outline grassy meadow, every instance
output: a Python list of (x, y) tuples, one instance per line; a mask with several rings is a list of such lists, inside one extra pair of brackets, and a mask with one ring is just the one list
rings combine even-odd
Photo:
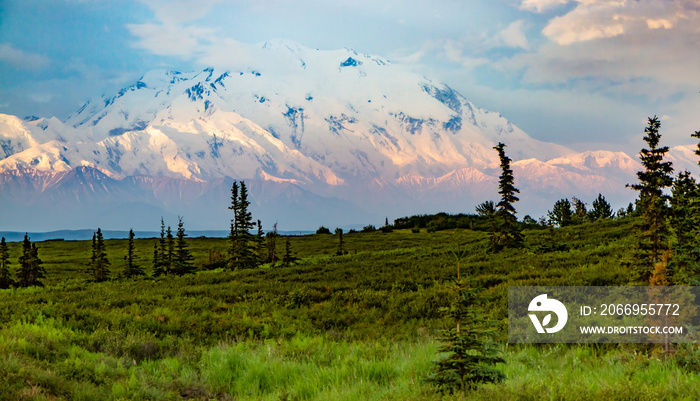
[[(488, 253), (488, 236), (486, 232), (458, 229), (432, 232), (404, 230), (343, 235), (348, 255), (336, 256), (338, 237), (324, 234), (290, 237), (293, 252), (301, 259), (295, 266), (231, 271), (202, 269), (193, 275), (116, 279), (125, 264), (126, 240), (105, 241), (114, 279), (104, 283), (89, 283), (87, 269), (91, 250), (89, 241), (50, 241), (37, 243), (47, 274), (42, 288), (0, 290), (0, 400), (364, 400), (640, 399), (700, 399), (700, 353), (693, 347), (680, 347), (671, 359), (656, 347), (631, 345), (507, 345), (507, 289), (509, 285), (625, 285), (631, 281), (629, 265), (634, 244), (631, 219), (609, 220), (558, 229), (525, 230), (525, 249)], [(440, 395), (424, 381), (438, 355), (437, 331), (449, 324), (438, 311), (456, 295), (449, 289), (457, 265), (450, 252), (458, 247), (470, 249), (460, 271), (482, 285), (491, 300), (485, 314), (496, 322), (506, 361), (500, 368), (509, 378), (502, 383), (485, 385), (467, 393)], [(227, 239), (189, 238), (188, 242), (197, 266), (203, 266), (227, 250)], [(149, 272), (155, 239), (136, 240), (137, 261)], [(21, 243), (11, 243), (10, 256), (16, 270)], [(277, 239), (278, 254), (283, 252), (285, 236)]]

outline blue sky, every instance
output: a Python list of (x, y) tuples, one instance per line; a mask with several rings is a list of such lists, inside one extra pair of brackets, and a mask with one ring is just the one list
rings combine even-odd
[(693, 142), (689, 135), (700, 126), (700, 0), (446, 0), (430, 2), (409, 0), (355, 1), (311, 0), (211, 0), (195, 1), (173, 0), (2, 0), (0, 10), (0, 112), (9, 114), (66, 117), (89, 98), (115, 92), (153, 68), (195, 69), (214, 64), (237, 42), (258, 43), (277, 38), (294, 40), (310, 48), (333, 49), (348, 47), (360, 52), (378, 55), (447, 83), (482, 108), (498, 111), (536, 138), (583, 149), (638, 150), (647, 116), (662, 115), (664, 142), (673, 145)]

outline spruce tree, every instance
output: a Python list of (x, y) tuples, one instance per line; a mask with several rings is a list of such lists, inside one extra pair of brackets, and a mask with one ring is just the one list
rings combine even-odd
[(135, 246), (134, 241), (135, 235), (132, 228), (130, 229), (128, 238), (127, 247), (126, 266), (123, 274), (125, 278), (130, 278), (142, 275), (144, 275), (144, 271), (140, 266), (135, 263)]
[(548, 224), (559, 227), (564, 227), (572, 224), (574, 215), (571, 209), (571, 204), (567, 198), (556, 201), (552, 210), (547, 212)]
[(98, 228), (97, 232), (93, 235), (91, 260), (89, 266), (89, 272), (93, 281), (98, 282), (108, 281), (110, 272), (109, 267), (110, 263), (107, 258), (105, 248), (103, 236), (100, 228)]
[(10, 267), (8, 246), (4, 237), (0, 238), (0, 289), (8, 289), (14, 285), (14, 281), (12, 277), (12, 273)]
[(285, 249), (285, 253), (282, 259), (282, 266), (284, 267), (288, 267), (295, 263), (299, 260), (293, 253), (291, 248), (291, 244), (289, 238), (289, 237), (286, 238)]
[(261, 221), (257, 219), (257, 231), (255, 239), (256, 257), (256, 265), (260, 265), (266, 262), (267, 257), (266, 252), (266, 245), (264, 235), (264, 230), (263, 232)]
[(612, 206), (606, 200), (604, 196), (599, 193), (598, 197), (592, 203), (592, 208), (589, 214), (589, 219), (593, 221), (612, 218), (613, 214)]
[(670, 208), (670, 226), (675, 238), (675, 245), (673, 249), (673, 256), (670, 265), (672, 280), (674, 284), (690, 284), (695, 277), (699, 267), (700, 253), (696, 240), (700, 232), (700, 214), (700, 188), (687, 170), (678, 174), (671, 189)]
[(250, 232), (255, 226), (252, 219), (252, 215), (249, 211), (250, 201), (248, 201), (248, 195), (247, 188), (244, 181), (240, 181), (240, 188), (238, 183), (234, 181), (232, 188), (231, 206), (228, 208), (233, 210), (234, 218), (231, 223), (231, 231), (229, 237), (230, 242), (229, 255), (229, 269), (257, 267), (258, 259), (256, 254), (255, 239)]
[(156, 243), (154, 248), (153, 265), (153, 276), (157, 277), (168, 273), (168, 248), (166, 238), (166, 228), (164, 222), (164, 220), (161, 216), (161, 221), (160, 238)]
[(174, 272), (179, 275), (194, 273), (194, 266), (192, 263), (193, 258), (189, 250), (185, 239), (186, 235), (182, 218), (178, 216), (178, 228), (176, 236), (176, 246), (174, 258)]
[(500, 160), (501, 174), (499, 178), (499, 192), (501, 199), (497, 205), (498, 209), (496, 213), (499, 224), (497, 228), (497, 232), (492, 236), (491, 244), (494, 251), (500, 250), (506, 247), (518, 247), (522, 245), (523, 238), (517, 223), (516, 212), (513, 204), (520, 199), (515, 195), (520, 192), (514, 185), (514, 179), (513, 172), (510, 166), (511, 159), (505, 153), (505, 144), (499, 142), (497, 146), (493, 148), (497, 151)]
[(168, 226), (166, 230), (166, 235), (167, 253), (164, 255), (163, 262), (165, 274), (170, 274), (174, 273), (174, 266), (175, 244), (174, 237), (170, 226)]
[(277, 232), (277, 223), (274, 223), (272, 231), (268, 232), (265, 237), (266, 241), (266, 245), (267, 255), (266, 262), (271, 263), (271, 266), (274, 267), (277, 261), (276, 248), (276, 240), (278, 235)]
[(239, 265), (240, 253), (239, 249), (241, 240), (238, 238), (239, 228), (239, 222), (237, 218), (237, 214), (240, 208), (239, 203), (239, 186), (237, 181), (233, 181), (231, 192), (231, 206), (228, 208), (233, 211), (234, 215), (230, 225), (229, 244), (229, 268), (235, 269)]
[(637, 274), (640, 280), (648, 282), (655, 265), (661, 261), (661, 257), (670, 247), (669, 241), (670, 233), (668, 223), (668, 197), (663, 191), (672, 185), (673, 179), (671, 175), (674, 170), (670, 161), (663, 162), (664, 157), (669, 149), (666, 145), (660, 148), (659, 144), (661, 136), (659, 132), (660, 120), (655, 116), (647, 120), (649, 124), (645, 129), (644, 141), (648, 144), (649, 149), (643, 148), (640, 152), (640, 160), (644, 169), (636, 174), (640, 183), (627, 185), (640, 193), (637, 202), (637, 211), (643, 216), (637, 228), (640, 234), (638, 248), (636, 255)]
[(43, 267), (43, 263), (39, 257), (36, 245), (31, 243), (27, 233), (25, 233), (24, 240), (22, 246), (22, 254), (19, 259), (18, 285), (21, 287), (38, 286), (43, 286), (43, 284), (40, 280), (44, 278), (45, 270)]
[(440, 309), (448, 318), (453, 319), (456, 324), (452, 327), (441, 331), (440, 341), (443, 343), (438, 350), (448, 355), (434, 363), (434, 372), (428, 377), (428, 382), (436, 385), (441, 392), (453, 393), (457, 391), (472, 389), (482, 383), (501, 382), (506, 376), (492, 365), (499, 363), (504, 363), (498, 344), (492, 341), (494, 322), (487, 320), (483, 315), (483, 310), (486, 300), (480, 295), (481, 289), (474, 288), (460, 277), (460, 262), (467, 254), (467, 248), (452, 253), (457, 263), (457, 277), (453, 288), (454, 296), (450, 306)]
[(581, 224), (588, 221), (588, 211), (585, 203), (576, 197), (572, 197), (571, 204), (573, 211), (572, 220), (572, 224)]

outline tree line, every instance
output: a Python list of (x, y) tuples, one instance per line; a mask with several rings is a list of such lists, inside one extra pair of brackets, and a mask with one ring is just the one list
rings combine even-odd
[[(231, 269), (254, 268), (264, 264), (286, 267), (290, 266), (299, 260), (294, 254), (289, 238), (286, 239), (282, 256), (278, 255), (277, 244), (278, 235), (275, 223), (271, 232), (264, 233), (260, 219), (253, 223), (252, 215), (249, 209), (248, 191), (244, 181), (234, 181), (231, 191), (231, 204), (229, 209), (233, 211), (228, 239), (228, 248), (224, 260), (215, 260), (210, 254), (210, 264), (205, 267)], [(151, 276), (156, 277), (170, 275), (181, 275), (194, 273), (196, 269), (187, 239), (183, 218), (178, 216), (178, 224), (176, 232), (161, 219), (160, 236), (154, 244), (151, 268)], [(16, 287), (43, 286), (42, 280), (46, 273), (39, 255), (36, 244), (31, 242), (29, 236), (25, 234), (21, 255), (18, 260), (19, 268), (15, 275), (12, 270), (7, 242), (4, 237), (0, 239), (0, 289)], [(87, 278), (94, 282), (103, 282), (115, 278), (132, 278), (146, 275), (145, 267), (137, 263), (134, 231), (130, 228), (126, 248), (125, 264), (121, 273), (115, 275), (112, 271), (112, 264), (107, 255), (104, 237), (99, 227), (93, 234), (91, 245), (91, 255), (86, 267)], [(257, 228), (257, 233), (250, 233), (253, 228)]]

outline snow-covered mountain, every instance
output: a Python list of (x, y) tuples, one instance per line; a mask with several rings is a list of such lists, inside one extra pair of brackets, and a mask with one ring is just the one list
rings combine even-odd
[(574, 196), (592, 200), (600, 191), (613, 200), (626, 201), (634, 196), (623, 185), (632, 181), (640, 165), (626, 154), (601, 151), (576, 153), (562, 146), (535, 140), (497, 113), (482, 110), (448, 86), (409, 71), (382, 58), (347, 50), (317, 51), (289, 41), (274, 41), (248, 48), (248, 65), (224, 70), (209, 68), (196, 72), (152, 71), (116, 94), (89, 101), (66, 120), (0, 116), (0, 223), (5, 229), (38, 230), (92, 227), (153, 229), (161, 216), (184, 215), (190, 228), (213, 229), (228, 226), (228, 191), (233, 179), (249, 181), (254, 201), (253, 213), (268, 226), (277, 221), (283, 229), (312, 229), (321, 225), (362, 225), (411, 213), (444, 211), (472, 213), (474, 205), (497, 196), (498, 159), (493, 147), (499, 141), (506, 143), (522, 198), (519, 210), (536, 215), (545, 211), (557, 198)]

